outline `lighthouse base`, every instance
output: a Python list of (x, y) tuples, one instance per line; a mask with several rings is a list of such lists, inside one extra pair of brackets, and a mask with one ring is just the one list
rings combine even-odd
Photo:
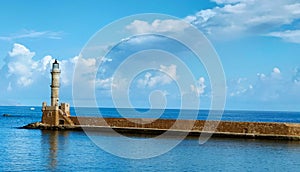
[(68, 103), (61, 103), (61, 105), (59, 106), (46, 106), (48, 105), (44, 102), (43, 101), (42, 110), (42, 123), (50, 126), (69, 125), (71, 126), (75, 124), (73, 122), (70, 118), (70, 107)]

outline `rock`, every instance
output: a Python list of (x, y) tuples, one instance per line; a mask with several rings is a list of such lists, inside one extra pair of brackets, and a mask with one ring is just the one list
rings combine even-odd
[(36, 123), (32, 123), (22, 127), (20, 128), (31, 129), (37, 129), (41, 127), (42, 126), (40, 122), (34, 122)]

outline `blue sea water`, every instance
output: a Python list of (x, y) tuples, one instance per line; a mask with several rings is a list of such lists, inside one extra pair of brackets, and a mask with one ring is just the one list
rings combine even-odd
[[(49, 131), (18, 129), (17, 127), (23, 126), (32, 122), (40, 121), (41, 117), (41, 108), (37, 107), (33, 110), (28, 107), (1, 107), (0, 108), (0, 143), (1, 147), (0, 162), (0, 171), (299, 171), (300, 167), (300, 142), (268, 140), (213, 138), (201, 146), (196, 138), (188, 138), (184, 140), (172, 150), (160, 156), (147, 159), (138, 160), (122, 158), (109, 154), (94, 144), (84, 132), (76, 131)], [(296, 123), (300, 123), (300, 113), (294, 112), (272, 112), (226, 111), (221, 120), (242, 121), (291, 122)], [(119, 139), (113, 135), (97, 133), (97, 137), (110, 143)], [(115, 109), (101, 109), (102, 115), (106, 117), (119, 117)], [(176, 118), (179, 110), (166, 110), (160, 118)], [(95, 109), (85, 108), (81, 111), (86, 113), (80, 115), (95, 116), (96, 112)], [(206, 119), (208, 111), (200, 111), (198, 119)], [(185, 111), (186, 115), (183, 117), (188, 120), (190, 111)], [(145, 151), (151, 151), (151, 147), (145, 147)], [(161, 140), (161, 144), (168, 142), (168, 140)], [(119, 147), (115, 149), (126, 149), (126, 147)], [(10, 114), (10, 116), (2, 116), (2, 114)], [(127, 112), (133, 112), (129, 108)], [(75, 114), (74, 108), (71, 113)], [(127, 146), (132, 146), (129, 142)]]
[[(296, 123), (300, 123), (300, 112), (284, 112), (276, 111), (278, 112), (264, 111), (250, 111), (232, 110), (228, 110), (223, 113), (221, 120), (224, 121), (239, 121), (262, 122), (283, 122)], [(175, 109), (167, 109), (161, 114), (160, 118), (167, 119), (193, 119), (194, 114), (199, 114), (195, 117), (200, 120), (206, 120), (209, 114), (209, 110), (202, 110), (198, 111), (190, 110), (183, 110), (181, 116), (178, 115), (181, 110)], [(96, 114), (100, 113), (104, 117), (122, 117), (115, 108), (109, 108), (99, 109), (91, 108), (82, 108), (78, 110), (80, 111), (76, 111), (78, 116), (100, 116)], [(121, 112), (127, 116), (125, 117), (134, 118), (145, 118), (150, 117), (147, 115), (143, 116), (143, 114), (136, 116), (133, 109), (123, 109)], [(137, 111), (143, 112), (147, 112), (147, 109), (137, 109)], [(75, 108), (71, 108), (71, 113), (75, 114)], [(162, 110), (158, 110), (157, 109), (158, 113)], [(155, 109), (154, 112), (155, 114)]]

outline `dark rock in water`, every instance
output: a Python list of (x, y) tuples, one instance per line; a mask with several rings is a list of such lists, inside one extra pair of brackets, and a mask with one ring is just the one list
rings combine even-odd
[(4, 117), (8, 117), (12, 115), (9, 114), (3, 114)]
[(41, 127), (43, 125), (39, 122), (34, 122), (36, 123), (32, 123), (22, 127), (20, 128), (31, 129), (37, 129)]
[(81, 127), (69, 126), (65, 126), (61, 125), (57, 126), (52, 126), (45, 124), (44, 124), (40, 122), (34, 122), (36, 123), (31, 123), (22, 127), (19, 128), (22, 129), (34, 129), (49, 130), (82, 130)]

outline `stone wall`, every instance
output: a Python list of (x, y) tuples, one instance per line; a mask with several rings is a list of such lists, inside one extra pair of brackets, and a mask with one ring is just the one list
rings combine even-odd
[(43, 112), (42, 119), (42, 123), (55, 126), (59, 124), (59, 116), (58, 109), (54, 107), (50, 106), (45, 106), (47, 107), (43, 107), (42, 112)]
[[(82, 117), (71, 117), (71, 119), (75, 125), (102, 126), (108, 126), (122, 128), (132, 127), (135, 128), (142, 128), (163, 129), (186, 130), (198, 131), (202, 131), (204, 127), (204, 123), (206, 127), (203, 131), (212, 132), (218, 132), (222, 133), (225, 132), (243, 134), (250, 134), (279, 135), (283, 135), (300, 136), (300, 124), (278, 123), (254, 122), (237, 122), (221, 121), (223, 122), (210, 121), (208, 122), (200, 120), (195, 121), (189, 120), (182, 120), (160, 119), (156, 120), (150, 119), (130, 119), (130, 121), (124, 118), (104, 118)], [(213, 131), (213, 126), (217, 126), (217, 130)]]
[(45, 124), (52, 126), (65, 125), (74, 125), (72, 121), (69, 117), (70, 115), (69, 104), (67, 103), (61, 103), (61, 105), (59, 106), (47, 106), (46, 102), (43, 102), (42, 107), (42, 123)]

